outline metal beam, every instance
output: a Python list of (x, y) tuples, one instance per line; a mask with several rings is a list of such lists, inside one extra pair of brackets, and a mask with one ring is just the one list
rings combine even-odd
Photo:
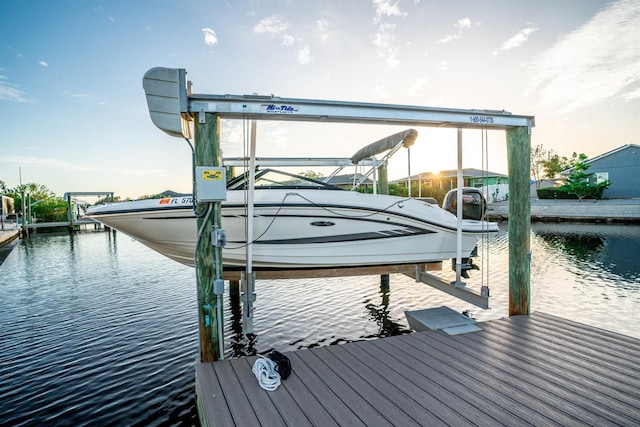
[(189, 122), (199, 113), (214, 113), (224, 119), (276, 120), (287, 121), (300, 121), (340, 123), (382, 124), (455, 128), (487, 128), (504, 130), (519, 127), (526, 127), (530, 130), (534, 125), (534, 116), (515, 115), (503, 110), (437, 108), (433, 107), (293, 98), (283, 98), (271, 95), (266, 96), (254, 95), (212, 95), (191, 93), (191, 83), (186, 80), (187, 74), (184, 69), (173, 69), (157, 67), (149, 70), (142, 79), (151, 118), (155, 125), (172, 136), (190, 138)]
[(479, 294), (468, 288), (455, 286), (452, 284), (436, 276), (416, 268), (413, 272), (405, 272), (406, 275), (413, 278), (418, 282), (423, 283), (448, 294), (484, 309), (489, 309), (489, 297)]
[(282, 98), (274, 96), (242, 95), (216, 95), (192, 94), (188, 97), (189, 114), (193, 115), (200, 112), (216, 113), (223, 119), (244, 119), (321, 122), (336, 123), (388, 124), (397, 125), (460, 128), (478, 128), (507, 129), (518, 127), (534, 127), (534, 117), (517, 115), (504, 111), (490, 110), (437, 108), (417, 106), (353, 102), (290, 98)]
[(63, 196), (63, 200), (68, 200), (69, 197), (80, 196), (111, 196), (111, 199), (113, 199), (114, 192), (111, 192), (106, 191), (102, 192), (65, 192)]
[[(286, 167), (303, 166), (320, 166), (337, 167), (346, 165), (349, 166), (355, 166), (349, 158), (309, 158), (305, 157), (293, 158), (288, 158), (274, 157), (264, 158), (256, 157), (256, 165), (265, 167), (274, 166)], [(234, 166), (238, 167), (247, 166), (249, 162), (249, 157), (235, 157), (231, 158), (223, 158), (223, 166)], [(381, 164), (380, 160), (366, 159), (361, 161), (358, 165), (371, 166), (375, 166)]]

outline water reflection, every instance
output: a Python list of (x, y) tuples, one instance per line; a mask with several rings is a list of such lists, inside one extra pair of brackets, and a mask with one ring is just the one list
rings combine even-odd
[(573, 256), (580, 261), (584, 261), (601, 251), (604, 246), (604, 241), (600, 236), (568, 234), (555, 234), (547, 232), (537, 234), (542, 238), (552, 247), (563, 250), (569, 255)]
[(607, 275), (613, 274), (630, 281), (637, 281), (640, 277), (639, 273), (640, 237), (640, 227), (623, 225), (565, 224), (532, 224), (532, 230), (534, 235), (542, 239), (546, 245), (560, 256), (564, 256), (581, 269), (598, 270)]
[(233, 358), (237, 357), (257, 355), (257, 335), (252, 333), (248, 334), (243, 333), (241, 294), (238, 288), (240, 285), (231, 285), (229, 292), (229, 309), (230, 317), (228, 323), (229, 326), (225, 328), (225, 357), (229, 357)]
[(380, 304), (374, 304), (369, 298), (365, 302), (365, 307), (369, 314), (369, 319), (379, 327), (375, 334), (361, 336), (364, 338), (387, 337), (411, 332), (411, 330), (402, 324), (393, 319), (389, 306), (391, 293), (389, 284), (381, 284), (379, 294), (381, 296), (381, 300)]
[[(391, 304), (391, 289), (389, 285), (380, 285), (376, 288), (368, 278), (348, 278), (349, 282), (337, 281), (345, 286), (328, 289), (332, 292), (330, 300), (323, 300), (310, 289), (306, 298), (298, 299), (295, 291), (278, 281), (268, 281), (266, 285), (273, 285), (259, 290), (256, 309), (265, 314), (257, 314), (254, 320), (256, 334), (244, 334), (242, 326), (242, 300), (239, 292), (230, 286), (225, 314), (225, 357), (231, 358), (268, 353), (273, 350), (282, 352), (314, 348), (329, 345), (335, 345), (368, 339), (410, 333), (411, 329), (406, 324), (402, 309), (399, 316), (397, 305)], [(360, 288), (356, 292), (364, 297), (357, 302), (342, 295), (352, 293), (352, 285)], [(310, 287), (323, 282), (316, 280), (310, 283)], [(314, 313), (317, 308), (322, 314)], [(399, 288), (395, 282), (392, 286)], [(394, 296), (400, 291), (396, 290)]]
[[(172, 262), (125, 236), (110, 232), (38, 237), (20, 242), (0, 267), (0, 345), (5, 363), (0, 365), (0, 406), (12, 409), (12, 413), (0, 414), (0, 425), (110, 425), (192, 425), (197, 423), (193, 385), (193, 362), (198, 357), (197, 302), (194, 270)], [(508, 315), (508, 234), (504, 223), (500, 232), (490, 238), (486, 257), (477, 260), (478, 264), (490, 266), (473, 274), (467, 285), (478, 290), (485, 274), (491, 278), (491, 310), (481, 310), (402, 275), (392, 275), (389, 287), (380, 287), (379, 276), (296, 280), (258, 281), (253, 334), (242, 335), (242, 309), (240, 295), (230, 289), (224, 294), (225, 357), (265, 354), (273, 349), (285, 352), (409, 332), (403, 311), (446, 305), (457, 311), (471, 310), (479, 322)], [(572, 224), (532, 224), (531, 309), (640, 338), (640, 268), (636, 259), (640, 253), (640, 226)], [(446, 267), (441, 273), (448, 280), (455, 274)]]

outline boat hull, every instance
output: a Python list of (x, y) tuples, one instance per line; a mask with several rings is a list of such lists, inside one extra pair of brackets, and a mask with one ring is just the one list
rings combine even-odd
[[(254, 269), (284, 269), (364, 266), (434, 262), (457, 257), (456, 218), (437, 206), (410, 199), (336, 191), (269, 191), (256, 191), (252, 251), (252, 264)], [(193, 266), (198, 231), (190, 197), (107, 205), (91, 209), (88, 215), (108, 226), (129, 235), (154, 250), (182, 264)], [(240, 192), (229, 192), (227, 201), (222, 204), (222, 227), (227, 235), (227, 243), (222, 251), (224, 268), (243, 268), (246, 264), (246, 205)], [(465, 220), (462, 225), (466, 229), (462, 236), (462, 257), (469, 257), (487, 223)], [(490, 231), (497, 231), (495, 223)]]

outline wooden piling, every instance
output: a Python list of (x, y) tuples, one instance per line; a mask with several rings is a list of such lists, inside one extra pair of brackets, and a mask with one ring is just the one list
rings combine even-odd
[(69, 223), (69, 233), (73, 233), (74, 230), (73, 213), (72, 196), (69, 194), (67, 200), (67, 219)]
[(388, 175), (387, 166), (386, 164), (379, 167), (377, 171), (378, 176), (377, 179), (377, 194), (389, 194), (389, 190)]
[(508, 224), (509, 234), (509, 315), (528, 315), (530, 310), (530, 262), (531, 258), (530, 243), (530, 165), (531, 140), (530, 130), (526, 127), (515, 127), (507, 130), (508, 171), (509, 175), (509, 220)]
[[(211, 233), (214, 228), (214, 223), (220, 224), (221, 218), (220, 203), (207, 204), (198, 202), (197, 209), (202, 213), (197, 220), (197, 226), (200, 233), (196, 250), (197, 285), (199, 324), (200, 358), (201, 362), (212, 362), (218, 360), (221, 356), (219, 348), (223, 338), (218, 332), (219, 328), (218, 323), (222, 324), (223, 319), (218, 317), (216, 307), (219, 298), (214, 292), (214, 281), (216, 277), (215, 259), (221, 260), (221, 248), (212, 246)], [(195, 166), (220, 166), (221, 162), (220, 149), (220, 119), (217, 114), (200, 112), (195, 121)], [(220, 275), (222, 277), (222, 262), (219, 263)], [(207, 209), (213, 209), (210, 214), (206, 215)], [(222, 304), (222, 296), (220, 295), (220, 304)]]
[[(379, 167), (377, 171), (378, 176), (377, 183), (377, 190), (378, 194), (389, 194), (389, 185), (388, 178), (387, 163)], [(381, 284), (381, 289), (388, 291), (389, 290), (390, 278), (389, 274), (383, 274), (380, 276)]]

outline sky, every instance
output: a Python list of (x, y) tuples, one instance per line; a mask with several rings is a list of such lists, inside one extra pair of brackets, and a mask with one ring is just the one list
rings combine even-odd
[[(191, 192), (191, 151), (185, 140), (167, 135), (151, 123), (142, 86), (144, 72), (155, 67), (185, 68), (195, 94), (274, 95), (282, 97), (382, 103), (451, 108), (503, 110), (536, 118), (531, 143), (569, 158), (574, 151), (593, 157), (626, 144), (640, 144), (640, 0), (599, 1), (595, 0), (332, 0), (314, 1), (243, 0), (233, 1), (26, 0), (0, 2), (0, 178), (10, 189), (21, 183), (41, 183), (55, 193), (110, 191), (125, 199), (166, 191)], [(384, 125), (258, 122), (257, 156), (349, 157), (368, 143), (406, 128)], [(421, 127), (415, 146), (396, 154), (389, 163), (389, 179), (398, 179), (413, 174), (457, 168), (456, 130)], [(463, 131), (463, 166), (507, 174), (506, 134), (502, 131), (490, 131), (484, 139), (480, 130)], [(241, 120), (223, 120), (221, 143), (224, 156), (241, 156), (245, 152), (246, 130)]]

